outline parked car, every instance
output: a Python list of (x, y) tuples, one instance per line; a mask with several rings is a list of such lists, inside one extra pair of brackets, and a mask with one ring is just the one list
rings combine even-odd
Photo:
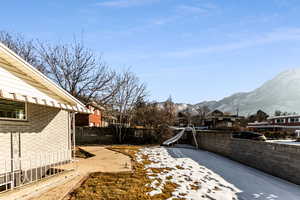
[(232, 137), (234, 138), (245, 139), (255, 140), (262, 141), (266, 141), (266, 137), (263, 134), (254, 132), (246, 131), (239, 131), (241, 132), (236, 132), (232, 133)]

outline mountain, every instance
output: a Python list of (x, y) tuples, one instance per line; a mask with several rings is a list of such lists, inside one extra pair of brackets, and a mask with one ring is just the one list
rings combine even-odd
[[(181, 103), (175, 103), (175, 111), (176, 113), (181, 112), (188, 112), (193, 116), (197, 115), (198, 113), (198, 111), (196, 109), (197, 107), (191, 104)], [(158, 106), (161, 108), (163, 108), (163, 106), (164, 102), (160, 102), (159, 104), (158, 102)]]
[(279, 110), (283, 111), (300, 113), (300, 68), (296, 68), (298, 69), (293, 69), (282, 72), (273, 79), (267, 82), (260, 87), (251, 92), (241, 93), (237, 93), (223, 99), (219, 101), (206, 101), (193, 105), (195, 107), (207, 106), (212, 110), (218, 109), (224, 112), (236, 113), (238, 108), (240, 114), (246, 116), (250, 114), (256, 113), (257, 110), (261, 109), (269, 114), (273, 114), (275, 110)]

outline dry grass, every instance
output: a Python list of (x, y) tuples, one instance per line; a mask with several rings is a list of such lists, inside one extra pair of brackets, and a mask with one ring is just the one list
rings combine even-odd
[(178, 165), (176, 165), (176, 168), (180, 170), (183, 170), (184, 168)]
[[(158, 182), (157, 186), (161, 184), (161, 180), (157, 178), (152, 180), (148, 178), (147, 172), (144, 166), (151, 163), (146, 155), (143, 156), (143, 162), (141, 163), (136, 162), (136, 158), (135, 156), (141, 147), (139, 146), (114, 146), (107, 149), (125, 154), (131, 158), (132, 162), (133, 172), (113, 173), (95, 173), (90, 176), (82, 185), (82, 186), (71, 193), (71, 200), (95, 200), (93, 199), (102, 200), (161, 200), (170, 198), (172, 196), (172, 192), (179, 186), (169, 180), (168, 180), (164, 186), (162, 194), (151, 196), (147, 194), (153, 190), (149, 185), (155, 180), (159, 181)], [(171, 170), (170, 168), (156, 169), (158, 168), (151, 168), (153, 173), (160, 173), (165, 172)], [(181, 200), (180, 198), (175, 200)]]
[(200, 186), (196, 185), (191, 185), (191, 189), (196, 191), (200, 189)]

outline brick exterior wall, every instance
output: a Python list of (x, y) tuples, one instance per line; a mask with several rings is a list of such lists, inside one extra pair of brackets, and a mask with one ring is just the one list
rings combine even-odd
[(78, 114), (77, 113), (75, 117), (76, 125), (77, 126), (88, 127), (89, 125), (89, 114), (85, 114), (79, 113)]
[(82, 113), (76, 114), (76, 120), (75, 118), (76, 124), (76, 126), (96, 127), (101, 127), (102, 125), (102, 112), (101, 110), (96, 108), (92, 106), (88, 106), (88, 110), (89, 108), (92, 112), (92, 114), (80, 114)]
[(100, 127), (101, 125), (101, 112), (99, 109), (99, 114), (96, 113), (92, 114), (89, 115), (89, 123), (92, 124), (94, 125), (92, 126)]
[[(70, 151), (69, 120), (69, 111), (32, 104), (27, 104), (27, 108), (28, 118), (26, 122), (20, 121), (6, 121), (0, 120), (0, 160), (11, 159), (11, 133), (14, 132), (18, 134), (20, 133), (21, 149), (21, 155), (22, 159), (30, 159), (34, 157), (42, 158), (46, 163), (46, 160), (52, 160), (46, 157), (55, 154), (54, 162), (66, 160), (71, 160), (71, 154), (66, 158), (60, 154), (63, 151)], [(26, 167), (30, 163), (23, 163), (22, 167)], [(31, 165), (41, 165), (41, 163), (31, 163)]]
[[(197, 141), (200, 149), (202, 149), (217, 153), (225, 156), (249, 166), (256, 168), (272, 175), (276, 176), (294, 183), (300, 185), (300, 146), (296, 146), (283, 144), (269, 143), (257, 141), (238, 139), (231, 138), (231, 134), (222, 132), (210, 131), (212, 132), (203, 132), (197, 133)], [(192, 144), (193, 142), (192, 136), (190, 140)]]

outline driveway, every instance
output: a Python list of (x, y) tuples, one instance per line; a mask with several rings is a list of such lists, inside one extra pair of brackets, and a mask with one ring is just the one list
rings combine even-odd
[(167, 148), (170, 155), (175, 158), (190, 158), (197, 162), (198, 164), (206, 167), (221, 176), (227, 181), (242, 191), (238, 196), (239, 200), (300, 200), (300, 186), (286, 181), (276, 177), (267, 174), (255, 169), (251, 168), (239, 163), (213, 153), (192, 148)]

